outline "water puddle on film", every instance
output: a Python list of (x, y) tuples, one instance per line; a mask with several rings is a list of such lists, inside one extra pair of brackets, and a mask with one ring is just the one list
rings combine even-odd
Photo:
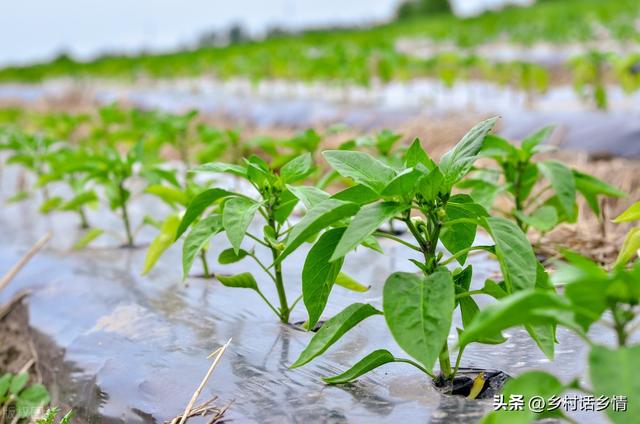
[[(53, 238), (47, 249), (39, 254), (0, 295), (1, 303), (23, 288), (33, 289), (27, 301), (32, 329), (64, 352), (56, 363), (43, 364), (52, 370), (48, 383), (54, 401), (72, 405), (82, 417), (100, 422), (160, 422), (181, 413), (211, 363), (205, 357), (230, 338), (234, 339), (201, 398), (218, 395), (221, 404), (235, 400), (226, 417), (237, 422), (276, 423), (290, 422), (383, 423), (414, 422), (476, 422), (491, 406), (491, 400), (475, 401), (440, 394), (426, 377), (405, 364), (388, 364), (346, 386), (326, 386), (320, 378), (341, 372), (370, 352), (381, 347), (404, 357), (390, 336), (382, 317), (370, 317), (318, 359), (297, 370), (288, 369), (313, 335), (280, 324), (252, 290), (225, 288), (214, 280), (190, 279), (187, 288), (181, 281), (179, 245), (169, 250), (148, 277), (140, 276), (146, 249), (119, 249), (115, 240), (78, 252), (69, 251), (78, 233), (73, 215), (41, 216), (36, 211), (37, 202), (31, 200), (18, 204), (6, 204), (0, 211), (3, 234), (0, 249), (0, 269), (7, 269), (47, 230), (53, 231)], [(461, 366), (497, 369), (513, 375), (532, 368), (550, 370), (566, 380), (583, 374), (586, 352), (579, 339), (560, 329), (555, 363), (548, 362), (523, 330), (508, 331), (509, 341), (499, 346), (473, 345), (466, 350)], [(344, 271), (371, 287), (367, 293), (355, 293), (335, 286), (324, 317), (330, 317), (352, 302), (368, 302), (380, 308), (383, 282), (391, 271), (413, 270), (408, 260), (413, 252), (383, 238), (384, 256), (364, 248), (349, 256)], [(291, 299), (299, 294), (301, 268), (306, 252), (301, 250), (283, 262)], [(483, 253), (470, 257), (474, 267), (474, 287), (499, 271), (498, 265)], [(245, 261), (229, 266), (214, 266), (214, 272), (228, 273), (253, 271), (268, 298), (275, 299), (276, 292), (259, 271)], [(163, 211), (153, 200), (142, 197), (133, 200), (132, 214), (138, 222), (147, 210)], [(5, 169), (1, 182), (3, 200), (8, 197), (16, 180), (11, 168)], [(90, 213), (90, 221), (119, 230), (115, 215)], [(228, 247), (222, 234), (213, 239), (209, 255), (213, 263), (219, 252)], [(303, 306), (299, 303), (292, 315), (292, 322), (306, 319)], [(154, 231), (141, 231), (140, 243), (150, 242)], [(602, 332), (596, 327), (594, 337), (607, 341)], [(589, 422), (598, 422), (598, 417), (590, 414)], [(450, 337), (454, 343), (455, 324)]]

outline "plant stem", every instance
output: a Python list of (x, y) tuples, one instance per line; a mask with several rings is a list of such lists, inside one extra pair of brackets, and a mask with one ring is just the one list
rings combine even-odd
[(132, 232), (131, 230), (129, 216), (127, 208), (127, 202), (124, 188), (121, 181), (118, 187), (120, 196), (122, 216), (125, 228), (126, 235), (127, 239), (127, 246), (132, 247), (134, 243)]
[(254, 253), (249, 252), (248, 256), (252, 257), (254, 260), (265, 273), (275, 282), (276, 280), (275, 276), (270, 272), (268, 268), (264, 265)]
[[(525, 163), (519, 160), (516, 169), (516, 177), (514, 183), (514, 195), (515, 207), (516, 211), (524, 213), (524, 208), (522, 203), (521, 196), (522, 175), (524, 171), (523, 166), (524, 168)], [(517, 225), (519, 226), (522, 231), (526, 234), (527, 230), (527, 225), (518, 217), (520, 216), (515, 215)]]
[(625, 328), (626, 322), (620, 318), (617, 312), (617, 306), (615, 306), (611, 308), (612, 310), (612, 314), (614, 321), (614, 327), (617, 337), (619, 347), (624, 347), (626, 344), (627, 334)]
[[(277, 261), (280, 252), (273, 246), (269, 245), (272, 255), (274, 265), (275, 283), (278, 295), (280, 306), (280, 310), (279, 317), (283, 323), (288, 323), (289, 319), (290, 311), (288, 304), (282, 276), (282, 263)], [(275, 219), (273, 215), (273, 208), (268, 209), (269, 214), (268, 225), (274, 229), (276, 241), (279, 236)]]
[(449, 354), (448, 347), (448, 343), (446, 340), (439, 355), (439, 359), (440, 369), (442, 374), (445, 379), (449, 379), (453, 377), (453, 373), (452, 373)]
[(83, 208), (81, 206), (78, 211), (79, 217), (80, 215), (81, 224), (81, 228), (84, 229), (88, 229), (90, 226), (85, 212)]
[(289, 309), (292, 311), (300, 300), (303, 298), (303, 294), (299, 295), (291, 305)]
[(203, 248), (200, 252), (200, 257), (203, 268), (204, 274), (204, 278), (209, 278), (211, 277), (206, 257), (206, 253), (204, 249)]
[(414, 237), (419, 244), (420, 250), (423, 254), (425, 260), (425, 264), (429, 264), (428, 250), (428, 246), (426, 242), (418, 230), (412, 222), (411, 223), (410, 213), (408, 213), (403, 220)]
[[(411, 221), (410, 212), (408, 212), (403, 219), (411, 233), (419, 244), (420, 250), (423, 254), (425, 262), (425, 274), (430, 274), (435, 270), (436, 264), (436, 259), (435, 255), (440, 232), (442, 224), (435, 213), (425, 214), (429, 219), (432, 224), (431, 229), (426, 231), (425, 237)], [(448, 343), (446, 339), (438, 358), (441, 372), (445, 379), (450, 379), (453, 377), (448, 348)], [(423, 369), (428, 374), (433, 378), (436, 378), (431, 374)]]
[(280, 314), (278, 310), (274, 307), (259, 289), (256, 289), (256, 290), (258, 294), (265, 302), (268, 306), (276, 315), (280, 316)]
[(441, 265), (445, 265), (453, 261), (462, 256), (467, 254), (472, 251), (477, 250), (484, 250), (488, 251), (492, 247), (490, 246), (484, 245), (481, 245), (477, 246), (472, 246), (468, 248), (462, 250), (453, 255), (441, 263)]
[(402, 244), (412, 249), (421, 252), (423, 251), (417, 246), (398, 237), (391, 234), (386, 233), (378, 231), (377, 230), (374, 234), (375, 236), (390, 239)]
[(256, 236), (248, 232), (245, 234), (252, 239), (265, 247), (270, 247), (270, 245), (266, 243), (262, 240), (260, 239)]
[(481, 290), (473, 290), (458, 294), (455, 297), (456, 300), (478, 294), (485, 294), (485, 292)]
[(452, 379), (457, 374), (460, 364), (463, 352), (464, 352), (464, 347), (461, 347), (459, 351), (457, 356), (456, 361), (452, 375)]
[(402, 358), (395, 358), (395, 362), (406, 363), (411, 365), (419, 369), (433, 379), (435, 379), (435, 375), (419, 364), (411, 360)]
[[(288, 306), (282, 275), (282, 268), (280, 263), (275, 265), (275, 283), (278, 294), (280, 305), (280, 318), (283, 323), (288, 323), (289, 320), (290, 310)], [(271, 248), (274, 261), (274, 263), (277, 259), (278, 255), (277, 249)]]

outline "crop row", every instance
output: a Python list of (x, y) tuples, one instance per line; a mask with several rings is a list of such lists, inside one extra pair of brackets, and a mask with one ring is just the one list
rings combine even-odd
[[(545, 127), (516, 144), (491, 133), (497, 118), (478, 123), (438, 161), (431, 158), (417, 139), (408, 146), (398, 146), (399, 136), (386, 130), (371, 139), (345, 141), (339, 148), (318, 153), (321, 137), (313, 132), (252, 149), (237, 141), (241, 138), (218, 130), (224, 146), (232, 149), (219, 154), (230, 162), (198, 160), (198, 154), (210, 147), (204, 137), (215, 128), (194, 125), (195, 113), (176, 115), (124, 110), (112, 105), (92, 116), (49, 114), (26, 120), (20, 111), (5, 112), (5, 116), (21, 117), (19, 126), (4, 124), (0, 144), (7, 152), (7, 163), (19, 165), (34, 175), (45, 200), (40, 210), (76, 212), (82, 225), (89, 225), (81, 210), (91, 204), (105, 204), (121, 216), (128, 246), (135, 244), (128, 210), (133, 179), (146, 184), (145, 192), (164, 201), (172, 212), (167, 216), (144, 219), (159, 230), (147, 253), (143, 273), (148, 272), (172, 244), (182, 243), (182, 270), (186, 279), (198, 257), (205, 273), (227, 287), (253, 290), (280, 321), (288, 324), (291, 312), (301, 300), (307, 310), (306, 330), (318, 327), (335, 283), (359, 292), (367, 289), (341, 270), (353, 250), (365, 248), (384, 254), (378, 238), (386, 238), (416, 252), (415, 273), (393, 272), (384, 283), (382, 308), (363, 302), (353, 303), (320, 326), (291, 368), (301, 367), (318, 357), (363, 320), (381, 314), (394, 340), (409, 357), (397, 357), (383, 349), (375, 350), (341, 374), (324, 378), (329, 385), (349, 382), (378, 367), (394, 362), (411, 365), (419, 372), (450, 387), (458, 372), (465, 348), (471, 343), (501, 344), (507, 340), (501, 331), (522, 326), (549, 360), (554, 358), (558, 326), (570, 329), (589, 345), (590, 386), (574, 382), (565, 384), (553, 375), (537, 371), (527, 372), (507, 382), (502, 392), (550, 396), (577, 389), (596, 396), (628, 395), (628, 412), (606, 411), (613, 422), (635, 423), (640, 413), (638, 375), (632, 368), (640, 359), (640, 347), (630, 339), (636, 328), (640, 295), (640, 262), (635, 258), (640, 247), (640, 227), (631, 230), (621, 246), (617, 261), (606, 268), (569, 250), (551, 276), (536, 256), (528, 237), (529, 229), (544, 233), (561, 223), (573, 223), (582, 212), (600, 214), (600, 198), (625, 196), (614, 187), (552, 159), (539, 159), (551, 130)], [(229, 247), (216, 258), (219, 265), (254, 260), (262, 274), (224, 275), (211, 271), (207, 255), (209, 242), (215, 237), (227, 240)], [(501, 280), (486, 279), (481, 288), (472, 287), (473, 267), (466, 260), (473, 251), (483, 251), (500, 264)], [(301, 267), (301, 281), (285, 282), (281, 264), (307, 243), (312, 244)], [(597, 321), (612, 329), (617, 341), (616, 347), (601, 346), (589, 337), (588, 329)], [(250, 190), (232, 190), (215, 185), (221, 173), (246, 183)], [(179, 153), (190, 170), (186, 173), (161, 159), (168, 149)], [(558, 410), (532, 411), (515, 412), (522, 421), (561, 415)], [(463, 315), (456, 342), (450, 346), (448, 337), (456, 309)], [(640, 220), (640, 203), (636, 203), (614, 221), (624, 222)], [(477, 376), (467, 396), (475, 399), (488, 384), (483, 373)], [(511, 422), (514, 412), (502, 410), (485, 417), (486, 422)], [(70, 198), (52, 196), (48, 189), (66, 185)], [(480, 229), (492, 239), (490, 245), (473, 244)], [(263, 292), (264, 284), (274, 284), (278, 299), (268, 299)], [(578, 210), (577, 197), (583, 196), (591, 212)], [(483, 308), (476, 300), (481, 295), (496, 299)], [(300, 286), (302, 295), (292, 300), (290, 287)], [(510, 209), (495, 207), (499, 199), (509, 201)], [(82, 244), (101, 234), (94, 227)], [(255, 250), (264, 250), (271, 258), (267, 261)]]
[[(537, 64), (521, 60), (507, 61), (491, 61), (474, 54), (442, 53), (423, 59), (397, 52), (393, 47), (335, 45), (299, 50), (290, 48), (267, 51), (261, 47), (249, 46), (224, 54), (217, 52), (188, 54), (180, 57), (151, 56), (138, 59), (140, 63), (132, 64), (130, 59), (106, 59), (88, 63), (80, 63), (65, 57), (46, 65), (38, 65), (27, 68), (6, 68), (0, 71), (0, 81), (37, 81), (49, 77), (67, 77), (134, 78), (144, 76), (155, 78), (167, 78), (185, 76), (213, 75), (224, 80), (239, 77), (247, 78), (256, 83), (262, 80), (279, 79), (310, 82), (319, 81), (368, 86), (375, 82), (406, 81), (417, 78), (434, 78), (449, 88), (461, 82), (472, 80), (489, 81), (502, 87), (515, 89), (525, 92), (530, 100), (547, 91), (559, 71)], [(631, 94), (640, 89), (640, 54), (622, 55), (592, 51), (572, 58), (560, 71), (569, 73), (576, 93), (587, 102), (603, 109), (607, 108), (607, 85), (620, 86), (626, 94)]]
[[(50, 78), (119, 78), (123, 79), (213, 76), (220, 79), (245, 78), (255, 82), (272, 79), (303, 81), (319, 81), (367, 86), (377, 81), (405, 80), (422, 77), (437, 77), (448, 86), (468, 78), (478, 78), (517, 88), (532, 94), (545, 92), (554, 73), (540, 65), (524, 61), (490, 61), (470, 51), (436, 54), (426, 60), (396, 51), (396, 42), (407, 37), (424, 37), (441, 42), (451, 38), (462, 45), (493, 40), (502, 41), (503, 34), (518, 41), (532, 42), (547, 39), (559, 41), (586, 40), (595, 37), (596, 27), (606, 27), (612, 36), (637, 46), (637, 21), (639, 14), (637, 2), (624, 0), (614, 2), (584, 1), (545, 2), (527, 10), (514, 9), (459, 22), (455, 17), (440, 16), (416, 21), (401, 22), (366, 30), (351, 30), (316, 32), (218, 47), (209, 47), (164, 54), (144, 54), (137, 56), (106, 56), (87, 62), (81, 62), (64, 55), (51, 62), (33, 65), (8, 67), (0, 70), (0, 81), (35, 82)], [(601, 52), (581, 55), (565, 64), (563, 72), (573, 72), (573, 81), (579, 93), (590, 97), (600, 108), (606, 104), (603, 93), (606, 82), (618, 84), (628, 92), (636, 91), (639, 85), (638, 54), (605, 54)]]

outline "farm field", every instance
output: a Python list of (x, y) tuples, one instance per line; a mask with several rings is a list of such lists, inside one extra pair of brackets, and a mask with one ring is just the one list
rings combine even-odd
[(0, 322), (0, 423), (400, 422), (467, 423), (533, 422), (543, 419), (583, 423), (636, 423), (640, 418), (640, 381), (637, 376), (640, 282), (640, 7), (636, 1), (563, 0), (508, 7), (467, 18), (420, 9), (430, 1), (407, 2), (387, 24), (272, 31), (267, 37), (216, 36), (198, 46), (164, 53), (109, 54), (87, 61), (64, 55), (50, 61), (0, 67)]

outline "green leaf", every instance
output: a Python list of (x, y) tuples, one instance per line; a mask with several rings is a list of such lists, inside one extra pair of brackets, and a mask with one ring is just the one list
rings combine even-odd
[(479, 156), (492, 158), (499, 163), (506, 162), (518, 159), (518, 149), (507, 140), (501, 137), (490, 134), (485, 137), (481, 150), (480, 149)]
[(160, 257), (175, 241), (175, 235), (181, 219), (175, 213), (166, 218), (161, 227), (158, 236), (152, 241), (146, 254), (142, 274), (146, 275), (157, 262)]
[(337, 228), (326, 231), (318, 240), (310, 250), (306, 258), (302, 271), (302, 286), (303, 300), (309, 315), (307, 327), (314, 328), (324, 310), (334, 283), (343, 264), (343, 257), (335, 261), (329, 261), (345, 230), (345, 228)]
[(292, 183), (300, 180), (306, 177), (313, 170), (313, 163), (311, 155), (312, 154), (306, 153), (295, 158), (285, 164), (280, 171), (280, 175), (285, 183)]
[(15, 395), (19, 394), (28, 382), (29, 376), (27, 373), (24, 372), (13, 376), (9, 389), (9, 392)]
[(195, 259), (197, 255), (208, 243), (211, 237), (223, 230), (222, 217), (217, 214), (206, 217), (198, 222), (192, 229), (184, 240), (183, 247), (182, 261), (183, 267), (183, 278), (186, 279)]
[(357, 185), (350, 187), (335, 194), (331, 197), (335, 199), (352, 202), (357, 204), (362, 205), (373, 202), (379, 199), (380, 195), (368, 187), (361, 184), (357, 184)]
[(74, 416), (75, 416), (75, 412), (72, 410), (71, 410), (64, 415), (59, 424), (71, 424), (71, 421)]
[(598, 319), (601, 315), (608, 307), (608, 301), (605, 295), (610, 285), (609, 277), (606, 272), (595, 263), (588, 259), (570, 251), (563, 251), (565, 258), (571, 263), (560, 266), (557, 271), (553, 274), (553, 280), (554, 284), (564, 285), (564, 296), (573, 304), (591, 311), (592, 316), (576, 315), (575, 319), (582, 327), (586, 331), (594, 321)]
[(560, 162), (551, 160), (538, 163), (538, 167), (547, 180), (550, 182), (555, 193), (562, 212), (568, 217), (574, 216), (576, 197), (576, 186), (574, 177), (572, 171)]
[(368, 291), (370, 287), (364, 285), (360, 283), (350, 276), (342, 272), (340, 272), (336, 278), (335, 284), (342, 287), (355, 292), (364, 292)]
[(388, 183), (381, 193), (382, 196), (392, 197), (397, 196), (403, 199), (412, 199), (415, 192), (418, 179), (424, 175), (423, 173), (413, 168), (409, 168), (400, 173)]
[(383, 313), (369, 304), (355, 303), (346, 308), (323, 324), (320, 329), (313, 337), (310, 342), (290, 368), (296, 368), (304, 365), (323, 353), (347, 332), (363, 320), (374, 315), (380, 315)]
[(600, 215), (600, 207), (597, 196), (601, 195), (618, 198), (627, 196), (625, 193), (610, 185), (590, 175), (574, 170), (573, 172), (576, 188), (584, 197), (586, 199), (589, 206), (596, 215)]
[[(455, 254), (460, 251), (470, 247), (475, 241), (477, 225), (472, 222), (463, 222), (443, 227), (440, 234), (440, 240), (445, 247), (451, 254)], [(475, 221), (482, 217), (488, 216), (488, 214), (480, 205), (476, 204), (470, 196), (465, 194), (459, 194), (451, 197), (446, 205), (444, 223), (455, 220), (462, 219), (467, 219)], [(467, 255), (462, 255), (456, 259), (461, 265), (465, 263)]]
[(558, 216), (556, 208), (546, 205), (537, 209), (530, 215), (526, 215), (519, 211), (515, 211), (515, 214), (520, 220), (541, 232), (546, 232), (554, 228), (558, 223)]
[(517, 173), (512, 169), (512, 165), (509, 165), (510, 171), (505, 174), (508, 180), (508, 189), (513, 195), (515, 199), (517, 195), (519, 200), (523, 205), (527, 200), (540, 177), (540, 173), (537, 164), (528, 162), (520, 174), (519, 181), (519, 190), (516, 190), (516, 183)]
[(481, 122), (472, 128), (457, 144), (453, 149), (443, 155), (439, 165), (440, 170), (444, 177), (446, 184), (451, 187), (469, 172), (482, 146), (485, 137), (495, 125), (498, 118), (494, 117)]
[(395, 171), (370, 155), (362, 152), (352, 151), (331, 150), (323, 152), (323, 155), (332, 168), (336, 170), (341, 176), (353, 179), (356, 182), (367, 186), (378, 193), (382, 191), (387, 184), (395, 175)]
[(48, 404), (50, 400), (49, 394), (46, 388), (41, 384), (34, 384), (22, 391), (18, 397), (16, 404), (16, 408), (19, 418), (26, 418), (32, 416), (36, 408)]
[(555, 128), (552, 126), (547, 126), (537, 131), (523, 139), (521, 143), (521, 149), (528, 154), (526, 159), (531, 157), (535, 152), (537, 146), (542, 142), (549, 138)]
[(223, 173), (227, 173), (243, 177), (247, 177), (247, 170), (245, 167), (238, 165), (219, 162), (213, 162), (211, 163), (203, 164), (189, 171), (189, 172), (200, 173), (204, 172)]
[(324, 191), (316, 187), (312, 186), (288, 186), (288, 188), (294, 195), (297, 198), (302, 202), (307, 209), (310, 209), (330, 197), (330, 195)]
[(534, 287), (536, 279), (536, 265), (537, 261), (531, 245), (526, 237), (515, 223), (502, 217), (490, 217), (484, 219), (484, 226), (494, 240), (496, 253), (504, 279), (510, 291), (515, 291), (522, 290)]
[(9, 389), (13, 375), (9, 373), (6, 373), (0, 377), (0, 399), (2, 399), (7, 393)]
[(500, 186), (489, 181), (481, 179), (465, 179), (457, 185), (459, 188), (470, 189), (470, 195), (473, 200), (487, 210), (491, 210), (498, 194), (504, 190), (504, 186)]
[(422, 176), (419, 180), (417, 184), (417, 192), (427, 201), (432, 201), (436, 199), (440, 192), (447, 191), (447, 187), (443, 187), (444, 177), (441, 172), (439, 168), (435, 167), (426, 175)]
[(528, 371), (513, 379), (508, 380), (503, 389), (503, 395), (506, 403), (512, 395), (522, 396), (524, 400), (524, 407), (520, 410), (514, 410), (502, 409), (498, 411), (493, 411), (482, 419), (481, 424), (528, 424), (544, 418), (559, 418), (564, 416), (561, 409), (549, 410), (549, 404), (545, 405), (545, 410), (540, 412), (531, 410), (529, 406), (529, 400), (535, 397), (541, 397), (546, 402), (553, 396), (559, 397), (567, 388), (554, 376), (548, 373), (541, 371)]
[(274, 210), (274, 217), (277, 223), (282, 224), (287, 220), (293, 211), (298, 202), (298, 198), (289, 190), (285, 190), (285, 191), (281, 193), (279, 201)]
[(351, 221), (330, 259), (332, 261), (342, 258), (348, 253), (359, 245), (369, 236), (379, 228), (381, 224), (387, 221), (407, 208), (408, 206), (394, 202), (381, 202), (367, 205), (361, 208)]
[(329, 384), (341, 384), (349, 382), (374, 369), (385, 364), (396, 361), (394, 357), (388, 350), (380, 349), (369, 354), (358, 362), (348, 370), (341, 374), (331, 377), (323, 378), (324, 381)]
[(13, 194), (15, 195), (10, 196), (7, 200), (8, 203), (15, 203), (20, 202), (30, 197), (30, 193), (27, 191), (20, 191)]
[(528, 324), (534, 325), (555, 323), (555, 320), (546, 311), (556, 314), (558, 319), (562, 318), (562, 314), (571, 314), (571, 306), (559, 296), (553, 292), (547, 290), (531, 289), (512, 294), (486, 307), (477, 314), (472, 322), (467, 326), (459, 338), (458, 345), (462, 347), (470, 343), (494, 337), (500, 337), (503, 330), (516, 326)]
[(221, 252), (218, 258), (218, 262), (221, 264), (229, 264), (234, 263), (240, 261), (246, 257), (250, 253), (241, 248), (237, 253), (232, 247)]
[(422, 147), (419, 139), (416, 138), (410, 146), (406, 152), (404, 158), (404, 166), (407, 168), (411, 168), (415, 167), (419, 164), (424, 165), (429, 171), (433, 170), (437, 166), (434, 162), (425, 151)]
[(86, 191), (77, 195), (63, 205), (60, 209), (67, 211), (76, 210), (82, 206), (91, 203), (99, 201), (97, 194), (93, 191)]
[(354, 214), (360, 209), (359, 205), (351, 202), (346, 202), (330, 198), (320, 203), (307, 212), (303, 219), (293, 226), (288, 237), (285, 248), (278, 258), (277, 262), (280, 262), (303, 243), (311, 237), (337, 221)]
[(179, 238), (193, 222), (196, 219), (212, 204), (216, 201), (223, 198), (234, 195), (234, 194), (223, 189), (213, 188), (204, 191), (195, 196), (188, 205), (181, 222), (176, 233), (175, 240)]
[(487, 279), (484, 284), (483, 288), (481, 290), (484, 294), (488, 295), (498, 300), (503, 298), (507, 296), (508, 294), (503, 287), (492, 280), (491, 279)]
[(624, 266), (635, 256), (640, 255), (638, 252), (640, 252), (640, 227), (635, 227), (630, 230), (626, 235), (619, 253), (617, 258), (613, 266), (615, 267)]
[(62, 204), (63, 200), (60, 196), (54, 196), (45, 201), (41, 204), (38, 211), (44, 214), (47, 214), (59, 208), (60, 205)]
[(58, 407), (53, 407), (48, 409), (43, 417), (38, 419), (35, 424), (55, 424), (55, 419), (60, 410)]
[(239, 252), (241, 244), (246, 232), (261, 204), (244, 197), (230, 197), (224, 204), (222, 218), (223, 226), (228, 238), (236, 253)]
[(248, 272), (244, 272), (236, 275), (228, 276), (216, 275), (216, 277), (224, 286), (229, 287), (242, 288), (246, 288), (258, 291), (257, 283), (255, 279), (252, 274)]
[(594, 346), (589, 355), (589, 373), (595, 396), (605, 396), (613, 401), (614, 396), (627, 396), (627, 411), (614, 411), (612, 406), (607, 407), (606, 412), (611, 421), (617, 424), (632, 424), (640, 422), (640, 376), (637, 371), (637, 366), (640, 362), (640, 345), (629, 347), (621, 347), (614, 350), (601, 346)]
[(439, 271), (426, 277), (422, 277), (415, 274), (398, 272), (394, 273), (386, 280), (383, 292), (383, 305), (384, 315), (388, 326), (395, 340), (401, 348), (424, 365), (426, 369), (431, 370), (447, 338), (451, 325), (453, 311), (455, 307), (455, 297), (454, 286), (451, 274), (447, 271)]
[(612, 221), (615, 223), (628, 222), (640, 220), (640, 201), (632, 205)]
[(85, 233), (73, 246), (73, 250), (80, 250), (84, 248), (89, 245), (92, 241), (96, 239), (104, 233), (104, 230), (99, 228), (92, 228)]
[(187, 193), (184, 192), (174, 187), (165, 186), (160, 184), (156, 184), (150, 186), (145, 189), (145, 192), (156, 196), (161, 199), (165, 202), (172, 205), (177, 204), (184, 206), (188, 205), (189, 199)]

